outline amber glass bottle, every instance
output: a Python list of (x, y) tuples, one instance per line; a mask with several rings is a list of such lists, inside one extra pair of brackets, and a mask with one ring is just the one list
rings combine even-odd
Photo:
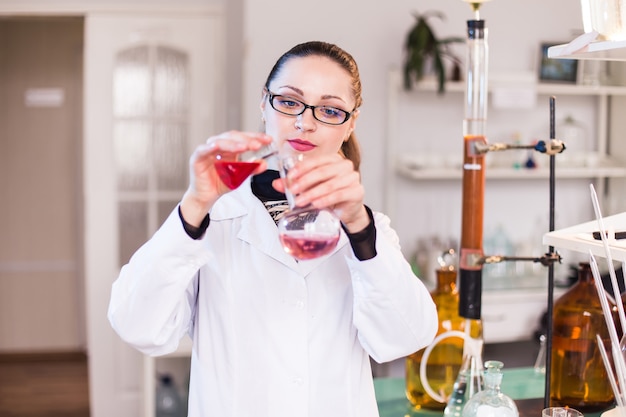
[[(432, 389), (444, 398), (449, 397), (461, 366), (463, 357), (463, 340), (458, 337), (450, 337), (442, 340), (432, 349), (426, 367), (428, 382)], [(456, 282), (457, 274), (456, 269), (452, 266), (446, 266), (436, 270), (437, 284), (431, 295), (437, 307), (439, 324), (437, 335), (452, 330), (464, 331), (467, 320), (459, 315), (459, 296)], [(415, 409), (423, 408), (435, 410), (443, 410), (447, 404), (438, 401), (431, 397), (425, 390), (420, 379), (420, 364), (425, 348), (407, 357), (406, 363), (406, 396)], [(480, 320), (471, 320), (471, 335), (475, 337), (482, 337), (482, 328)]]
[[(554, 303), (552, 357), (550, 388), (550, 406), (568, 406), (584, 413), (601, 411), (613, 405), (614, 397), (607, 374), (604, 367), (595, 334), (600, 335), (610, 356), (611, 342), (589, 263), (579, 263), (578, 282)], [(613, 320), (618, 320), (616, 313)]]

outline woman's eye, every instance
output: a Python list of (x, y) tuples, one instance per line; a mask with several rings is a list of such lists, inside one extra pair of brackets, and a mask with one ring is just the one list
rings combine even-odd
[(324, 116), (334, 118), (338, 117), (343, 113), (341, 110), (330, 107), (323, 107), (322, 110)]
[(287, 99), (281, 99), (280, 101), (280, 105), (284, 107), (297, 107), (301, 104), (299, 102)]

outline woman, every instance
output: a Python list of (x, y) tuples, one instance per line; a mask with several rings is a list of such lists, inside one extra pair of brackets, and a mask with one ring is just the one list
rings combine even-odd
[[(404, 259), (388, 218), (367, 208), (358, 170), (360, 159), (358, 145), (353, 133), (361, 103), (361, 87), (357, 66), (352, 57), (336, 46), (321, 42), (311, 42), (295, 46), (278, 60), (265, 82), (260, 107), (267, 134), (228, 131), (199, 146), (190, 159), (191, 182), (179, 205), (153, 237), (125, 265), (113, 287), (109, 310), (111, 325), (124, 340), (146, 354), (159, 355), (174, 351), (185, 333), (193, 339), (188, 415), (192, 417), (291, 416), (340, 416), (369, 417), (378, 416), (369, 357), (379, 362), (394, 360), (419, 350), (432, 340), (437, 330), (437, 314), (429, 293)], [(332, 254), (313, 260), (298, 262), (282, 250), (273, 215), (285, 200), (283, 181), (263, 163), (249, 180), (233, 191), (222, 185), (213, 167), (214, 154), (223, 151), (240, 152), (270, 143), (273, 137), (279, 146), (287, 146), (307, 156), (290, 174), (290, 190), (297, 195), (296, 204), (333, 208), (340, 217), (344, 233)]]

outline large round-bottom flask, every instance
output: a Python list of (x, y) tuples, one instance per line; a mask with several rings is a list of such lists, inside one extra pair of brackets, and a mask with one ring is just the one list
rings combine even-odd
[[(550, 406), (568, 406), (584, 413), (604, 410), (613, 405), (614, 397), (597, 342), (596, 335), (600, 335), (610, 356), (611, 342), (602, 309), (589, 263), (579, 263), (577, 283), (558, 299), (554, 304), (552, 353), (551, 351)], [(614, 321), (618, 322), (617, 314), (614, 314)]]

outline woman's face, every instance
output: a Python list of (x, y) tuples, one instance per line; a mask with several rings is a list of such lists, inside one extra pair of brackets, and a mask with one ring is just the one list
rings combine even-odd
[[(270, 82), (269, 89), (272, 94), (284, 96), (312, 106), (329, 106), (350, 112), (354, 109), (355, 101), (351, 88), (351, 78), (348, 72), (331, 59), (321, 56), (293, 57), (285, 63), (274, 79)], [(269, 97), (266, 92), (262, 98), (261, 109), (266, 125), (266, 133), (272, 136), (281, 148), (286, 144), (296, 151), (313, 155), (325, 155), (339, 152), (343, 142), (348, 140), (350, 134), (354, 128), (358, 110), (342, 125), (329, 125), (315, 119), (311, 109), (307, 109), (300, 116), (293, 116), (280, 113), (272, 108), (269, 102)]]

